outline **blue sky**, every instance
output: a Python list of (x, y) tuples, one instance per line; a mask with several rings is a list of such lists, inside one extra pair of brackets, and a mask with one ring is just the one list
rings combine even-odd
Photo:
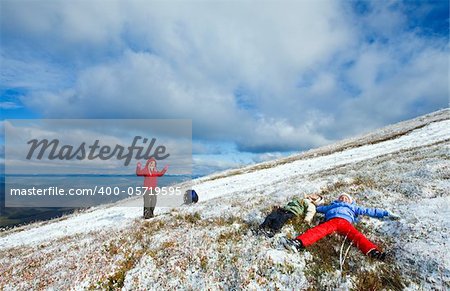
[(447, 1), (226, 1), (22, 1), (1, 0), (1, 69), (1, 119), (14, 118), (188, 118), (193, 120), (193, 150), (196, 172), (204, 173), (261, 161), (324, 145), (386, 125), (448, 107), (449, 77), (448, 62), (449, 9)]

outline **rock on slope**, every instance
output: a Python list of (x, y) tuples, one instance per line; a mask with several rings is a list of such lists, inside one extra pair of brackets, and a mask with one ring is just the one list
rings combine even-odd
[[(450, 285), (450, 253), (448, 248), (450, 219), (450, 110), (443, 110), (432, 114), (385, 128), (364, 136), (348, 140), (287, 158), (216, 174), (193, 181), (194, 187), (200, 195), (201, 202), (194, 206), (159, 210), (157, 218), (143, 222), (139, 217), (141, 209), (126, 206), (127, 202), (102, 207), (51, 222), (31, 225), (3, 233), (0, 239), (0, 289), (108, 289), (113, 288), (134, 289), (241, 289), (353, 289), (357, 290), (382, 289), (448, 289)], [(301, 254), (292, 254), (279, 247), (280, 236), (293, 236), (307, 227), (300, 221), (295, 221), (283, 229), (283, 233), (270, 239), (253, 235), (251, 229), (260, 223), (274, 205), (282, 205), (295, 195), (322, 193), (329, 202), (341, 191), (350, 192), (363, 206), (384, 208), (401, 215), (400, 221), (382, 221), (363, 218), (358, 227), (383, 248), (393, 253), (388, 264), (370, 260), (351, 247), (344, 263), (340, 264), (340, 248), (346, 249), (349, 244), (337, 235), (324, 239)], [(318, 223), (321, 217), (317, 216), (314, 223)]]

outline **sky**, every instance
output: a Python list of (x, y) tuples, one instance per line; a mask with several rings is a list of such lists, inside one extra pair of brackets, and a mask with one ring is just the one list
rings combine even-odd
[(387, 125), (449, 107), (449, 1), (339, 1), (335, 0), (301, 1), (172, 1), (124, 1), (106, 0), (84, 1), (54, 1), (0, 0), (1, 45), (0, 66), (1, 119), (75, 118), (104, 119), (192, 119), (194, 172), (203, 174), (276, 158), (328, 144)]

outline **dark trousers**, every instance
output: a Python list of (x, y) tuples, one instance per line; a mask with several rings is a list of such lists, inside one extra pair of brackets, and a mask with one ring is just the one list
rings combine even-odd
[(282, 208), (278, 208), (278, 209), (273, 210), (265, 219), (263, 223), (258, 227), (262, 228), (269, 229), (275, 232), (278, 232), (284, 226), (287, 221), (295, 216), (293, 213)]
[(144, 214), (143, 212), (144, 219), (154, 218), (154, 211), (156, 204), (157, 200), (157, 196), (156, 194), (152, 195), (149, 193), (145, 193), (144, 196)]

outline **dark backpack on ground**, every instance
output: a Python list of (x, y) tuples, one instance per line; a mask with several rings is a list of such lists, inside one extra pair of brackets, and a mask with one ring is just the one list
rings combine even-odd
[(198, 195), (195, 190), (188, 190), (185, 192), (184, 199), (184, 203), (187, 204), (197, 203), (199, 199)]
[(272, 210), (272, 211), (265, 219), (263, 223), (259, 226), (260, 229), (268, 231), (272, 233), (272, 236), (276, 233), (280, 231), (283, 226), (291, 219), (296, 216), (295, 215), (295, 214), (289, 211), (284, 209), (284, 208), (277, 207)]

